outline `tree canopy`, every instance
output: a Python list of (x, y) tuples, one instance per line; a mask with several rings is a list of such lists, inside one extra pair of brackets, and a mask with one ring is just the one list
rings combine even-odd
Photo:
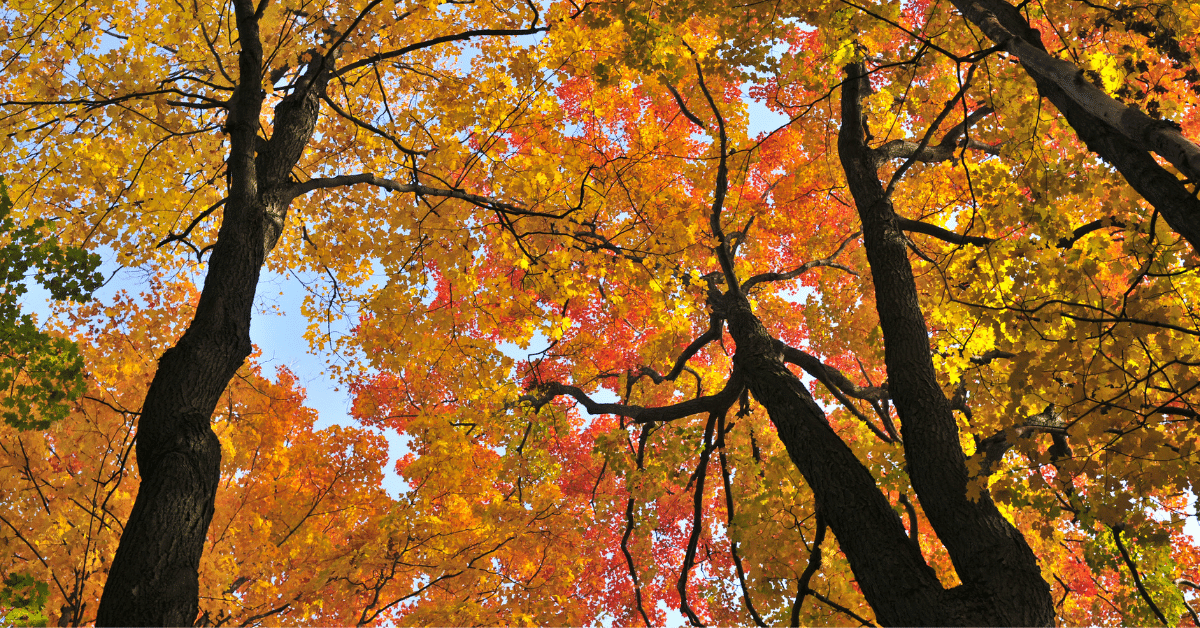
[[(0, 139), (18, 227), (147, 271), (143, 295), (59, 308), (54, 337), (80, 343), (87, 391), (44, 424), (13, 424), (0, 433), (0, 574), (24, 606), (45, 598), (45, 617), (62, 625), (394, 624), (662, 624), (675, 608), (692, 624), (897, 625), (1197, 624), (1198, 548), (1184, 524), (1196, 517), (1200, 328), (1196, 308), (1200, 205), (1199, 8), (1193, 3), (942, 1), (606, 2), (198, 1), (150, 7), (27, 0), (0, 9)], [(351, 391), (356, 425), (318, 429), (292, 372), (261, 373), (248, 332), (263, 269), (322, 277), (305, 306), (312, 348), (340, 355), (330, 372)], [(401, 495), (381, 491), (386, 429), (404, 436)], [(35, 392), (12, 386), (2, 403), (19, 407)], [(765, 107), (780, 124), (763, 130), (753, 119)], [(50, 263), (74, 268), (86, 260), (79, 251)], [(47, 381), (36, 395), (77, 386)]]

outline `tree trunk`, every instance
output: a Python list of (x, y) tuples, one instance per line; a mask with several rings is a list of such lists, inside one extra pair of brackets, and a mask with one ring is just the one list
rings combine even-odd
[(1200, 181), (1200, 148), (1182, 136), (1177, 125), (1151, 118), (1137, 109), (1124, 105), (1087, 81), (1078, 67), (1071, 63), (1051, 56), (1042, 44), (1040, 36), (1018, 10), (1003, 0), (951, 0), (964, 17), (982, 30), (986, 36), (1015, 56), (1036, 84), (1039, 92), (1059, 110), (1089, 149), (1114, 166), (1134, 189), (1157, 209), (1171, 228), (1191, 243), (1194, 250), (1200, 251), (1200, 198), (1186, 190), (1185, 183), (1159, 164), (1150, 151), (1156, 152), (1174, 165), (1194, 182)]
[(872, 272), (878, 312), (883, 335), (890, 394), (900, 419), (909, 476), (930, 523), (948, 552), (963, 585), (952, 592), (966, 610), (968, 621), (998, 625), (1049, 625), (1054, 619), (1053, 603), (1048, 585), (1041, 576), (1036, 557), (1020, 533), (1001, 515), (983, 485), (976, 500), (967, 497), (969, 478), (950, 404), (938, 383), (929, 346), (929, 338), (908, 256), (907, 245), (892, 204), (878, 178), (874, 157), (865, 142), (867, 133), (860, 101), (867, 85), (864, 66), (850, 65), (842, 96), (842, 123), (838, 143), (839, 155), (863, 225), (864, 246)]
[(803, 384), (785, 365), (776, 342), (753, 313), (746, 297), (733, 284), (726, 294), (710, 293), (713, 314), (725, 320), (736, 343), (735, 374), (767, 411), (788, 454), (813, 491), (817, 508), (835, 535), (863, 593), (881, 623), (888, 625), (1051, 625), (1054, 618), (1053, 601), (1034, 554), (1021, 535), (1000, 513), (983, 486), (977, 500), (967, 498), (969, 477), (950, 405), (937, 381), (929, 346), (929, 338), (898, 218), (878, 178), (875, 157), (865, 143), (866, 131), (860, 103), (866, 77), (862, 65), (851, 66), (843, 92), (839, 153), (864, 226), (864, 241), (873, 276), (884, 341), (890, 393), (901, 419), (908, 474), (930, 522), (947, 549), (963, 585), (949, 590), (943, 588), (870, 473), (833, 429)]
[(915, 544), (909, 539), (900, 519), (879, 489), (873, 476), (829, 425), (826, 417), (797, 376), (786, 367), (774, 341), (741, 294), (725, 294), (712, 308), (725, 319), (737, 346), (735, 369), (755, 398), (766, 410), (789, 456), (814, 492), (816, 507), (835, 535), (865, 596), (880, 622), (889, 625), (948, 625), (956, 623), (944, 613), (944, 592), (933, 570), (925, 562)]
[(194, 319), (176, 345), (163, 354), (145, 400), (138, 426), (136, 454), (141, 481), (132, 513), (125, 527), (106, 582), (97, 617), (99, 626), (192, 626), (198, 614), (198, 568), (212, 515), (220, 474), (221, 446), (210, 426), (211, 417), (223, 391), (252, 349), (249, 331), (256, 286), (265, 257), (278, 240), (293, 193), (289, 177), (313, 131), (319, 107), (318, 98), (328, 79), (314, 63), (296, 87), (276, 108), (271, 141), (257, 137), (264, 98), (261, 41), (254, 6), (246, 0), (235, 1), (241, 50), (239, 56), (239, 84), (229, 103), (228, 197)]

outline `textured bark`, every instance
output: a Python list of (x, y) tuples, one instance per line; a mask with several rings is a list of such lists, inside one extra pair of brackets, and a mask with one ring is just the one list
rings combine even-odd
[(867, 133), (860, 100), (866, 89), (863, 65), (853, 65), (843, 88), (839, 155), (862, 222), (865, 249), (872, 272), (878, 312), (883, 333), (890, 394), (899, 415), (909, 476), (931, 525), (945, 546), (963, 584), (948, 592), (955, 601), (942, 623), (977, 623), (995, 625), (1050, 625), (1054, 619), (1053, 601), (1033, 553), (1021, 534), (1001, 515), (984, 488), (976, 501), (967, 497), (969, 478), (951, 405), (938, 383), (929, 346), (929, 339), (899, 219), (879, 179), (871, 149), (866, 144)]
[(878, 487), (874, 477), (836, 433), (799, 378), (786, 367), (776, 343), (751, 310), (748, 301), (740, 294), (725, 294), (711, 304), (715, 312), (726, 319), (730, 333), (737, 344), (736, 369), (757, 401), (765, 407), (790, 457), (813, 491), (817, 508), (837, 538), (840, 548), (847, 557), (863, 594), (881, 622), (887, 625), (947, 625), (958, 623), (946, 612), (946, 596), (933, 570), (924, 561), (916, 546), (910, 541), (900, 519)]
[(1200, 250), (1200, 198), (1188, 191), (1184, 182), (1157, 163), (1151, 152), (1157, 153), (1177, 168), (1196, 185), (1200, 185), (1200, 148), (1183, 136), (1176, 125), (1151, 118), (1135, 108), (1126, 106), (1089, 83), (1075, 64), (1051, 56), (1042, 44), (1040, 36), (1017, 9), (1003, 0), (951, 0), (964, 17), (982, 30), (985, 35), (1019, 59), (1022, 66), (1034, 80), (1040, 93), (1059, 109), (1088, 148), (1114, 166), (1134, 189), (1157, 209), (1171, 228), (1191, 243), (1194, 249)]
[(176, 345), (164, 353), (146, 397), (138, 427), (136, 454), (141, 480), (135, 504), (109, 572), (97, 617), (97, 626), (192, 626), (198, 614), (198, 568), (212, 514), (220, 473), (220, 444), (209, 423), (222, 392), (252, 349), (249, 331), (254, 296), (264, 258), (279, 238), (293, 193), (289, 176), (312, 134), (318, 110), (318, 96), (327, 80), (313, 67), (300, 86), (276, 107), (271, 141), (257, 137), (263, 104), (262, 54), (254, 6), (245, 0), (234, 2), (241, 45), (239, 84), (229, 104), (228, 198), (194, 319)]

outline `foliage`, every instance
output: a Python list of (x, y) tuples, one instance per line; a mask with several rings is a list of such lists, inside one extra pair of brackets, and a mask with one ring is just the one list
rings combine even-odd
[(47, 626), (45, 609), (49, 588), (47, 583), (33, 578), (25, 574), (11, 573), (4, 579), (3, 586), (0, 590), (0, 611), (6, 612), (2, 619), (6, 625), (31, 626)]
[(38, 329), (31, 316), (20, 312), (19, 298), (27, 292), (28, 274), (34, 269), (34, 279), (49, 291), (52, 298), (60, 300), (86, 301), (103, 280), (98, 271), (100, 256), (78, 247), (62, 246), (57, 238), (44, 234), (50, 223), (37, 217), (22, 226), (17, 225), (6, 188), (0, 179), (0, 238), (5, 239), (0, 251), (0, 389), (7, 391), (0, 399), (0, 415), (8, 425), (22, 429), (46, 429), (53, 422), (67, 416), (72, 401), (84, 390), (83, 363), (75, 344)]
[[(874, 278), (896, 270), (871, 266), (838, 144), (846, 68), (864, 62), (871, 87), (862, 102), (874, 164), (900, 219), (940, 392), (953, 407), (973, 501), (993, 499), (1035, 553), (1061, 625), (1192, 623), (1200, 547), (1185, 530), (1200, 489), (1196, 250), (1039, 92), (1025, 68), (944, 2), (834, 3), (800, 0), (742, 5), (635, 1), (591, 4), (262, 3), (266, 107), (280, 107), (333, 42), (347, 41), (292, 179), (301, 187), (268, 266), (329, 277), (306, 305), (312, 344), (346, 357), (331, 368), (351, 390), (360, 427), (316, 429), (292, 374), (240, 369), (213, 418), (226, 461), (200, 575), (203, 623), (660, 624), (677, 608), (696, 623), (841, 624), (876, 620), (853, 571), (760, 399), (736, 394), (720, 409), (710, 399), (739, 388), (737, 344), (718, 315), (714, 294), (740, 283), (752, 309), (827, 414), (829, 425), (863, 464), (945, 588), (961, 576), (913, 485), (905, 426), (888, 370)], [(31, 1), (7, 12), (0, 150), (13, 157), (22, 213), (49, 212), (66, 241), (115, 249), (121, 261), (164, 273), (187, 269), (216, 242), (228, 185), (229, 104), (240, 85), (237, 34), (225, 3), (69, 12)], [(16, 570), (51, 582), (51, 605), (66, 623), (88, 622), (132, 496), (131, 426), (159, 356), (185, 328), (196, 292), (174, 283), (155, 285), (144, 307), (133, 298), (75, 308), (62, 332), (84, 346), (89, 392), (44, 438), (4, 431), (4, 542)], [(1106, 7), (1077, 2), (1020, 7), (1048, 50), (1076, 65), (1089, 83), (1193, 139), (1200, 137), (1200, 77), (1188, 64), (1200, 41), (1200, 14), (1186, 1)], [(409, 488), (396, 499), (377, 488), (386, 445), (376, 430), (395, 430), (408, 446), (396, 467)], [(750, 105), (777, 113), (779, 128), (752, 127)], [(356, 311), (350, 335), (334, 336), (333, 318)], [(703, 412), (662, 414), (691, 400), (704, 401)], [(54, 268), (79, 268), (84, 258), (60, 257)], [(474, 30), (508, 36), (452, 38)]]

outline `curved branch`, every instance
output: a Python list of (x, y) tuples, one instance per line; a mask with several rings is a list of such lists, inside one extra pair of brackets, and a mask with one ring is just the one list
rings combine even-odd
[(698, 76), (698, 83), (717, 121), (720, 156), (714, 189), (713, 201), (709, 219), (711, 232), (718, 242), (715, 252), (722, 269), (730, 293), (738, 294), (740, 290), (734, 270), (732, 253), (729, 242), (720, 224), (720, 220), (728, 187), (728, 139), (724, 120), (706, 84), (703, 71), (694, 50), (685, 44), (695, 59), (694, 63)]
[[(734, 527), (734, 503), (729, 469), (725, 451), (725, 443), (724, 439), (726, 431), (724, 423), (725, 415), (720, 415), (718, 423), (718, 456), (721, 468), (726, 505), (727, 517), (726, 526), (729, 531)], [(756, 625), (763, 628), (767, 626), (754, 606), (746, 582), (745, 573), (741, 558), (738, 552), (738, 543), (731, 537), (733, 533), (729, 532), (730, 542), (730, 549), (746, 608)]]
[(961, 235), (942, 227), (915, 220), (898, 217), (899, 226), (903, 231), (928, 235), (949, 243), (961, 245), (969, 244), (979, 246), (985, 246), (997, 240), (993, 237)]
[(800, 349), (789, 346), (781, 341), (777, 341), (777, 346), (781, 352), (785, 361), (799, 366), (806, 372), (823, 383), (827, 381), (850, 397), (870, 401), (880, 401), (889, 397), (886, 386), (877, 387), (873, 386), (862, 387), (851, 382), (840, 370), (822, 363), (820, 359)]
[(485, 208), (492, 209), (508, 214), (560, 219), (566, 216), (551, 213), (534, 211), (522, 208), (518, 202), (506, 202), (494, 198), (451, 189), (436, 188), (417, 183), (406, 184), (369, 173), (361, 173), (324, 178), (314, 178), (307, 181), (294, 183), (288, 191), (293, 198), (319, 189), (328, 189), (363, 184), (370, 184), (390, 191), (404, 193), (415, 193), (419, 195), (460, 199)]
[(642, 367), (641, 372), (652, 379), (657, 385), (667, 381), (673, 381), (681, 374), (686, 367), (687, 362), (701, 349), (708, 344), (719, 339), (721, 335), (723, 320), (715, 316), (711, 316), (709, 329), (687, 346), (677, 359), (671, 371), (665, 377), (650, 367)]
[(544, 26), (519, 29), (476, 29), (448, 35), (441, 36), (406, 46), (396, 50), (369, 56), (349, 64), (333, 72), (333, 77), (339, 77), (359, 68), (383, 61), (400, 57), (412, 52), (444, 43), (459, 41), (466, 41), (477, 37), (494, 36), (515, 36), (536, 34), (548, 31), (550, 26)]
[(1162, 612), (1153, 600), (1144, 585), (1136, 566), (1120, 538), (1120, 533), (1125, 530), (1124, 524), (1111, 525), (1110, 527), (1114, 541), (1125, 564), (1129, 570), (1139, 593), (1163, 626), (1170, 625)]
[(1102, 228), (1111, 227), (1125, 228), (1127, 224), (1120, 220), (1112, 217), (1107, 217), (1098, 219), (1079, 227), (1074, 230), (1071, 236), (1061, 238), (1057, 245), (1060, 248), (1071, 248), (1078, 240), (1091, 233)]
[(321, 94), (321, 99), (329, 105), (334, 112), (356, 125), (389, 141), (402, 153), (412, 156), (422, 156), (426, 155), (431, 151), (425, 150), (417, 150), (406, 147), (393, 135), (363, 120), (344, 110), (325, 94)]
[[(898, 222), (901, 229), (907, 232), (924, 234), (952, 244), (965, 245), (986, 246), (996, 241), (996, 238), (981, 236), (962, 235), (939, 226), (898, 216)], [(1060, 238), (1056, 244), (1057, 248), (1070, 248), (1080, 239), (1089, 234), (1102, 228), (1111, 227), (1126, 228), (1126, 223), (1114, 217), (1106, 217), (1090, 222), (1075, 229), (1070, 236)]]
[(539, 408), (559, 396), (571, 396), (578, 402), (592, 415), (609, 414), (630, 418), (634, 423), (643, 424), (658, 422), (667, 422), (705, 412), (714, 412), (733, 403), (740, 394), (743, 385), (736, 371), (730, 377), (721, 391), (714, 395), (700, 397), (667, 406), (655, 407), (645, 407), (631, 404), (605, 403), (597, 403), (580, 388), (555, 382), (547, 383), (541, 386), (542, 396), (524, 395), (520, 400), (531, 404), (535, 409)]
[[(1200, 617), (1184, 596), (1183, 602), (1186, 609), (1192, 618), (1195, 625), (1200, 627)], [(1178, 578), (1173, 582), (1177, 585), (1186, 585), (1194, 589), (1200, 589), (1200, 586), (1193, 582), (1184, 578)]]
[(706, 126), (703, 123), (686, 105), (676, 88), (670, 83), (664, 80), (664, 83), (676, 102), (680, 109), (682, 114), (691, 122), (702, 129), (707, 130)]
[[(634, 589), (636, 605), (646, 627), (650, 628), (651, 623), (644, 608), (640, 583), (634, 559), (628, 548), (628, 542), (631, 537), (635, 523), (634, 510), (635, 498), (631, 495), (627, 501), (625, 515), (626, 527), (621, 540), (621, 549), (628, 565)], [(644, 459), (645, 447), (651, 427), (650, 425), (643, 425), (640, 431), (636, 460), (638, 469), (642, 469)]]
[(687, 594), (687, 579), (694, 564), (703, 520), (703, 503), (705, 482), (710, 456), (714, 447), (713, 433), (719, 418), (727, 412), (729, 405), (723, 409), (710, 413), (704, 436), (704, 444), (694, 477), (695, 485), (693, 496), (693, 520), (688, 542), (676, 587), (680, 598), (681, 609), (686, 615), (693, 626), (704, 626), (704, 625), (689, 604)]
[(810, 593), (817, 593), (810, 588), (810, 583), (812, 578), (821, 566), (823, 555), (821, 546), (826, 536), (827, 525), (819, 510), (815, 514), (817, 527), (810, 554), (808, 564), (798, 580), (797, 587), (797, 594), (791, 609), (790, 626), (795, 627), (800, 626), (799, 615), (804, 599)]
[(857, 272), (845, 266), (834, 261), (843, 251), (849, 243), (859, 236), (861, 232), (855, 232), (845, 239), (832, 254), (825, 258), (810, 261), (789, 272), (779, 273), (772, 272), (759, 274), (747, 279), (742, 285), (742, 291), (746, 292), (759, 283), (790, 280), (816, 267), (831, 267), (840, 269), (857, 276)]

